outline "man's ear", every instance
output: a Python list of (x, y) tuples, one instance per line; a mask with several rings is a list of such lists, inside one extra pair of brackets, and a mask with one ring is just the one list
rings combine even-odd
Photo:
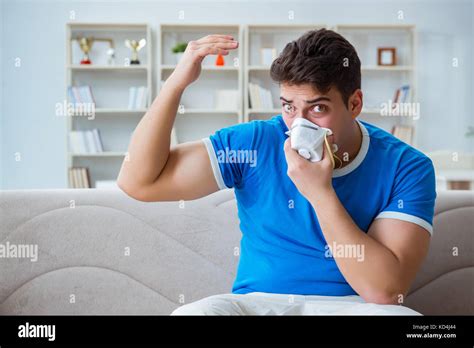
[(348, 103), (348, 108), (352, 118), (355, 119), (361, 112), (363, 105), (363, 94), (361, 89), (357, 89), (349, 98)]

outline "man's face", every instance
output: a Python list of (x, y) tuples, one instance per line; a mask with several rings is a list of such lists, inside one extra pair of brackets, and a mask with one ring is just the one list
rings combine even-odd
[[(344, 130), (357, 114), (348, 110), (342, 99), (342, 97), (338, 90), (333, 87), (325, 94), (320, 93), (311, 84), (291, 85), (283, 83), (280, 86), (280, 99), (282, 107), (282, 116), (286, 125), (290, 129), (293, 122), (296, 118), (304, 118), (318, 126), (328, 128), (332, 130), (337, 142), (337, 134), (344, 134)], [(351, 96), (349, 106), (354, 98), (362, 97), (355, 91), (355, 95)]]

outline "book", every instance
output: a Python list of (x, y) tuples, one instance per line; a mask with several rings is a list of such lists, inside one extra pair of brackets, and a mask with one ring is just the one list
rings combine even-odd
[(136, 87), (133, 86), (129, 88), (129, 93), (128, 108), (129, 110), (133, 110), (134, 108), (134, 103), (136, 96)]
[(405, 85), (401, 87), (400, 88), (400, 102), (404, 103), (408, 101), (409, 97), (408, 99), (410, 88), (410, 86), (409, 85)]
[(71, 167), (68, 172), (69, 182), (70, 187), (75, 188), (91, 188), (91, 183), (90, 178), (89, 169), (85, 167)]
[(404, 85), (399, 88), (396, 89), (395, 94), (393, 100), (393, 104), (400, 103), (404, 103), (408, 101), (409, 97), (410, 86), (408, 85)]
[(90, 187), (89, 173), (87, 168), (81, 168), (82, 178), (83, 184), (83, 188), (90, 188), (91, 186)]
[(97, 151), (98, 152), (102, 152), (104, 151), (102, 142), (100, 134), (99, 129), (95, 128), (92, 130), (93, 136), (93, 137)]
[(75, 105), (78, 104), (83, 104), (85, 103), (90, 104), (94, 104), (95, 106), (95, 100), (94, 95), (93, 95), (91, 86), (87, 85), (82, 85), (84, 86), (68, 86), (68, 97), (70, 102)]
[(250, 107), (253, 109), (274, 109), (272, 95), (270, 90), (264, 88), (258, 85), (253, 83), (249, 83), (249, 91)]
[(69, 131), (69, 151), (73, 153), (81, 153), (79, 154), (87, 153), (98, 153), (104, 151), (103, 145), (99, 130), (95, 128), (96, 129), (81, 131)]
[(143, 109), (147, 107), (147, 87), (143, 86), (131, 86), (129, 89), (129, 94), (128, 107), (126, 107), (130, 110), (141, 109)]
[(70, 187), (74, 187), (75, 185), (74, 177), (73, 175), (72, 168), (69, 168), (68, 173), (69, 188)]
[(75, 184), (74, 188), (80, 188), (82, 185), (81, 177), (80, 177), (78, 168), (73, 168), (73, 173), (75, 180)]
[(98, 152), (97, 149), (92, 131), (85, 131), (84, 133), (85, 137), (86, 151), (89, 153), (96, 153)]

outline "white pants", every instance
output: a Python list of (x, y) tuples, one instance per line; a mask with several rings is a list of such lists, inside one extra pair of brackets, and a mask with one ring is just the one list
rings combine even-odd
[(223, 294), (211, 296), (182, 306), (173, 311), (170, 315), (422, 315), (419, 313), (404, 306), (396, 305), (381, 305), (370, 303), (366, 303), (361, 297), (356, 295), (348, 296), (310, 296), (278, 294), (258, 292), (244, 294)]

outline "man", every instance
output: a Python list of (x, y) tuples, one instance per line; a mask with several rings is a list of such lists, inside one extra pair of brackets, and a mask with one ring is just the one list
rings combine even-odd
[[(256, 314), (375, 313), (417, 313), (404, 307), (390, 305), (401, 304), (428, 250), (436, 192), (432, 162), (423, 154), (375, 126), (356, 120), (362, 109), (360, 61), (353, 46), (338, 33), (322, 29), (307, 32), (297, 40), (288, 44), (271, 66), (271, 76), (280, 86), (282, 114), (265, 121), (255, 121), (222, 129), (204, 140), (181, 144), (170, 150), (170, 135), (180, 98), (185, 88), (199, 77), (202, 59), (209, 54), (226, 54), (239, 45), (231, 36), (211, 35), (189, 43), (183, 58), (166, 82), (153, 104), (136, 129), (129, 147), (129, 161), (124, 161), (117, 183), (128, 195), (142, 201), (160, 201), (196, 199), (225, 188), (234, 188), (238, 206), (242, 234), (241, 253), (237, 275), (231, 294), (217, 295), (178, 308), (173, 314)], [(334, 145), (337, 168), (333, 169), (330, 153), (325, 149), (322, 161), (312, 163), (291, 148), (291, 139), (285, 134), (296, 118), (302, 118), (333, 131), (330, 141)], [(219, 155), (228, 150), (255, 151), (257, 160), (249, 163)]]

